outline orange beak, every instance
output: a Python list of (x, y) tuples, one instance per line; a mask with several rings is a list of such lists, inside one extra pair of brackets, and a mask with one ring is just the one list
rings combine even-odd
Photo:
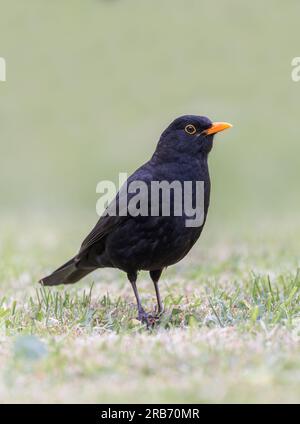
[(212, 124), (212, 126), (208, 129), (203, 131), (202, 134), (209, 135), (215, 134), (219, 132), (223, 131), (232, 127), (232, 125), (228, 123), (224, 122), (216, 122)]

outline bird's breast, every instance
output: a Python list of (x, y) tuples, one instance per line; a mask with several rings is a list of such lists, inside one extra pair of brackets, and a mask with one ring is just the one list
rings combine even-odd
[(137, 217), (129, 219), (121, 226), (108, 236), (106, 243), (106, 253), (115, 267), (122, 269), (127, 272), (134, 270), (153, 270), (163, 268), (171, 265), (182, 259), (188, 252), (201, 234), (202, 228), (190, 228), (186, 227), (183, 217)]

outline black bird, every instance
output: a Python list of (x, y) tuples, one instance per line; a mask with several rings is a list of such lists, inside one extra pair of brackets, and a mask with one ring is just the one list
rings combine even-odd
[[(136, 285), (138, 271), (143, 270), (149, 271), (155, 288), (158, 306), (157, 311), (159, 316), (163, 311), (163, 306), (159, 291), (158, 283), (163, 269), (178, 262), (185, 257), (200, 236), (205, 223), (209, 206), (210, 192), (210, 181), (208, 165), (208, 156), (213, 146), (213, 138), (216, 133), (231, 127), (228, 123), (221, 122), (213, 123), (208, 117), (188, 115), (175, 119), (162, 134), (152, 158), (129, 177), (127, 182), (128, 186), (134, 181), (143, 181), (149, 189), (152, 181), (180, 182), (191, 181), (193, 185), (197, 181), (204, 181), (204, 216), (200, 226), (190, 227), (185, 224), (188, 217), (184, 210), (178, 217), (174, 212), (165, 217), (162, 211), (162, 197), (158, 200), (159, 211), (158, 216), (146, 216), (118, 213), (114, 217), (104, 213), (89, 235), (85, 238), (77, 255), (55, 271), (51, 275), (40, 280), (43, 285), (50, 286), (61, 284), (72, 284), (98, 268), (110, 267), (117, 268), (126, 272), (133, 289), (136, 298), (138, 310), (138, 319), (148, 324), (156, 318), (147, 314), (143, 309)], [(196, 197), (195, 184), (191, 194), (194, 207)], [(120, 206), (121, 189), (115, 200), (115, 205)], [(153, 199), (149, 198), (148, 212), (151, 208)], [(128, 211), (128, 202), (132, 197), (131, 193), (125, 206)], [(174, 206), (174, 194), (171, 201)]]

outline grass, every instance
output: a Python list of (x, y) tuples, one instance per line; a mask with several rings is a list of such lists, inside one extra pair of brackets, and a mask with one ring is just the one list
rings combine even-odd
[[(179, 294), (178, 284), (169, 284), (168, 293), (164, 301), (166, 310), (160, 321), (160, 329), (166, 329), (190, 327), (194, 328), (239, 326), (245, 330), (251, 330), (258, 321), (271, 326), (278, 324), (292, 327), (294, 321), (300, 314), (300, 271), (295, 276), (279, 275), (272, 283), (269, 276), (259, 276), (251, 275), (242, 282), (233, 282), (230, 288), (221, 286), (216, 282), (203, 284), (195, 295), (191, 287), (185, 295)], [(89, 291), (84, 290), (79, 294), (65, 289), (61, 290), (50, 290), (46, 288), (37, 288), (34, 296), (30, 296), (19, 306), (16, 300), (8, 303), (5, 296), (0, 301), (0, 318), (8, 336), (20, 333), (39, 334), (58, 332), (59, 333), (74, 329), (80, 329), (84, 332), (99, 331), (112, 331), (118, 334), (139, 330), (145, 327), (135, 319), (136, 312), (134, 308), (121, 297), (111, 299), (109, 293), (94, 299), (92, 295), (92, 284)], [(148, 300), (148, 307), (152, 306)]]
[[(0, 313), (0, 402), (298, 402), (300, 391), (299, 367), (300, 305), (300, 275), (298, 257), (298, 231), (284, 237), (277, 236), (276, 245), (270, 228), (260, 235), (265, 242), (260, 249), (255, 239), (239, 240), (223, 235), (222, 241), (218, 241), (219, 233), (211, 230), (211, 236), (206, 235), (186, 260), (166, 271), (161, 283), (166, 311), (157, 327), (149, 331), (137, 321), (133, 295), (124, 275), (116, 270), (104, 270), (95, 274), (76, 286), (50, 289), (40, 287), (35, 283), (50, 262), (64, 253), (62, 235), (67, 236), (69, 227), (67, 223), (65, 228), (58, 229), (56, 234), (40, 225), (23, 240), (12, 242), (13, 230), (6, 230), (1, 252), (5, 261), (1, 270)], [(155, 303), (154, 291), (146, 273), (140, 273), (139, 285), (146, 309), (154, 311)], [(41, 259), (41, 253), (47, 250), (52, 259)], [(19, 249), (25, 248), (28, 253), (25, 260)], [(65, 245), (72, 245), (75, 238), (74, 234)], [(291, 249), (287, 252), (284, 247), (289, 239)]]

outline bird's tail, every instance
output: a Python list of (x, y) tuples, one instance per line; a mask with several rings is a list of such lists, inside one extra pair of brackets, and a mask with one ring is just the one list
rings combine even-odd
[(88, 268), (82, 269), (78, 268), (78, 261), (74, 258), (73, 258), (52, 273), (52, 274), (40, 280), (39, 283), (45, 286), (50, 286), (62, 284), (71, 284), (75, 283), (88, 274), (97, 268)]

